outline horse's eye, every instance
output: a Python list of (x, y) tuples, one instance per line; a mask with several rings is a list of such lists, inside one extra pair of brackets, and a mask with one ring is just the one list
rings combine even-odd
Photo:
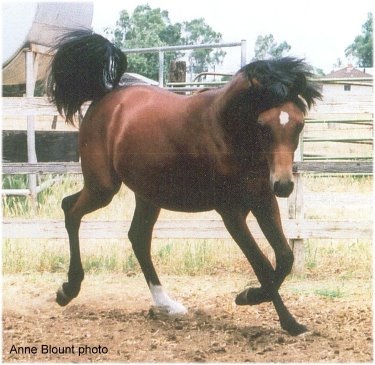
[(296, 127), (295, 132), (298, 136), (302, 131), (303, 129), (305, 124), (304, 123), (300, 123), (302, 124), (298, 124)]
[(266, 125), (259, 124), (259, 126), (261, 137), (264, 143), (268, 144), (272, 142), (272, 131), (270, 127)]
[(298, 123), (296, 127), (297, 131), (300, 133), (303, 129), (305, 125), (305, 123)]

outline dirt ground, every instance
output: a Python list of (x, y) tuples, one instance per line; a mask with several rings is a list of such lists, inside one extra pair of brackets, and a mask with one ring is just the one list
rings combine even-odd
[(275, 311), (270, 303), (252, 307), (237, 307), (234, 303), (235, 294), (251, 282), (243, 275), (232, 274), (206, 277), (164, 277), (163, 282), (170, 295), (188, 307), (189, 314), (179, 317), (167, 317), (160, 313), (150, 310), (151, 299), (146, 285), (142, 276), (127, 277), (123, 275), (94, 275), (86, 277), (79, 297), (65, 308), (60, 308), (54, 301), (54, 293), (65, 277), (60, 274), (4, 275), (3, 282), (3, 362), (26, 362), (73, 362), (372, 362), (372, 329), (371, 285), (367, 295), (344, 295), (339, 298), (318, 295), (308, 290), (296, 289), (296, 282), (286, 282), (281, 293), (288, 307), (300, 322), (308, 326), (309, 332), (297, 337), (291, 337), (280, 328)]

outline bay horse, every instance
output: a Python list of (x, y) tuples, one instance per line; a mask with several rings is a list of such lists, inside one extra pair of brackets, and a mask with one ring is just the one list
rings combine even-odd
[[(121, 77), (126, 69), (126, 56), (106, 38), (83, 29), (69, 34), (60, 41), (53, 59), (48, 84), (48, 93), (60, 113), (65, 115), (67, 123), (74, 124), (84, 101), (92, 102), (83, 119), (79, 133), (79, 147), (85, 187), (79, 192), (64, 198), (62, 202), (70, 248), (70, 261), (67, 281), (58, 289), (56, 301), (60, 306), (66, 305), (79, 293), (84, 274), (79, 249), (79, 227), (83, 216), (109, 204), (123, 182), (135, 193), (136, 206), (128, 236), (150, 290), (155, 305), (172, 314), (186, 312), (186, 307), (171, 298), (163, 288), (154, 267), (150, 252), (152, 232), (161, 208), (177, 211), (192, 212), (215, 210), (220, 214), (227, 229), (250, 263), (260, 283), (260, 287), (246, 289), (237, 296), (235, 302), (239, 305), (252, 305), (273, 301), (282, 328), (292, 335), (299, 335), (308, 329), (298, 323), (285, 306), (278, 290), (292, 268), (293, 254), (283, 233), (276, 197), (288, 197), (293, 190), (292, 169), (293, 157), (304, 122), (304, 115), (320, 94), (317, 87), (310, 79), (309, 67), (304, 61), (290, 57), (250, 63), (239, 70), (224, 87), (187, 96), (176, 94), (154, 86), (143, 85), (121, 86)], [(246, 224), (246, 217), (251, 210), (275, 254), (276, 260), (275, 269), (257, 245)]]

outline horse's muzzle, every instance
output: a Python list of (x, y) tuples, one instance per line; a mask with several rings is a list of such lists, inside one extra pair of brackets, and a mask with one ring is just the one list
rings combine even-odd
[(288, 197), (292, 192), (294, 188), (294, 182), (290, 180), (284, 182), (279, 180), (280, 181), (275, 181), (272, 188), (274, 192), (277, 197)]

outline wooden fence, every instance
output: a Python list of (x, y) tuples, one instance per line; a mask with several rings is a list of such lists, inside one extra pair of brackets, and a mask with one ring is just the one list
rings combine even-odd
[[(325, 221), (321, 220), (309, 220), (304, 218), (303, 204), (304, 191), (303, 193), (302, 172), (356, 173), (372, 173), (372, 162), (360, 161), (362, 162), (298, 162), (294, 164), (295, 189), (287, 201), (287, 214), (288, 218), (283, 220), (283, 227), (295, 255), (294, 273), (301, 274), (304, 270), (305, 255), (304, 250), (304, 240), (309, 238), (322, 239), (344, 239), (348, 238), (363, 239), (372, 239), (372, 220)], [(190, 238), (212, 239), (230, 238), (221, 220), (187, 220), (179, 220), (157, 221), (154, 232), (153, 238)], [(63, 221), (51, 220), (18, 220), (11, 219), (3, 221), (3, 238), (34, 239), (66, 239), (67, 236)], [(123, 239), (127, 237), (127, 233), (130, 226), (130, 221), (83, 221), (81, 227), (80, 234), (81, 238), (100, 239)], [(80, 163), (4, 163), (3, 168), (3, 174), (29, 174), (52, 173), (62, 174), (69, 173), (81, 173)], [(249, 220), (248, 224), (255, 238), (264, 238), (263, 234), (254, 220)]]
[[(304, 240), (309, 238), (338, 239), (354, 238), (359, 239), (372, 239), (372, 220), (360, 221), (334, 221), (308, 220), (304, 218), (303, 205), (304, 191), (301, 177), (302, 173), (329, 173), (372, 174), (373, 167), (371, 161), (306, 161), (294, 163), (295, 184), (296, 183), (294, 191), (287, 201), (287, 218), (283, 220), (284, 229), (295, 254), (294, 272), (302, 274), (304, 265)], [(171, 220), (157, 222), (154, 232), (154, 238), (228, 238), (229, 236), (222, 222), (217, 220)], [(11, 220), (3, 220), (3, 238), (33, 239), (31, 238), (66, 239), (66, 234), (63, 221), (43, 220)], [(42, 163), (29, 160), (29, 163), (3, 163), (3, 174), (28, 174), (32, 176), (48, 173), (58, 174), (75, 173), (81, 173), (80, 164), (72, 162)], [(27, 116), (46, 115), (53, 116), (57, 113), (55, 107), (50, 104), (46, 98), (26, 97), (28, 98), (3, 98), (3, 115), (16, 115)], [(82, 238), (126, 238), (130, 221), (109, 221), (105, 222), (91, 221), (83, 221), (80, 233)], [(256, 238), (264, 237), (256, 223), (250, 219), (249, 224), (251, 230)]]

